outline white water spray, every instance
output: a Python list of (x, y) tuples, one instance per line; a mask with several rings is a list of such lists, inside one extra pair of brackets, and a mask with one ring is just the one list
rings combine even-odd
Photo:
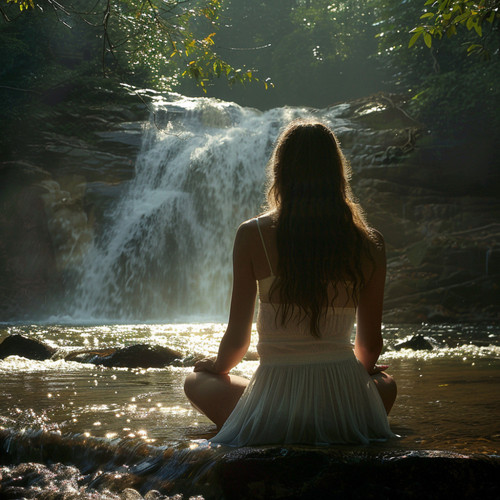
[[(93, 247), (85, 259), (78, 288), (75, 295), (74, 317), (127, 321), (175, 320), (181, 317), (199, 318), (223, 317), (227, 314), (231, 283), (231, 256), (234, 233), (241, 222), (259, 213), (265, 196), (265, 167), (275, 140), (281, 128), (294, 118), (310, 116), (314, 111), (297, 108), (283, 108), (262, 112), (211, 99), (192, 99), (179, 96), (172, 101), (158, 103), (151, 123), (145, 127), (142, 149), (137, 160), (135, 177), (111, 216), (112, 225)], [(320, 119), (337, 129), (345, 127), (345, 121), (335, 117), (342, 110), (338, 107), (321, 113)]]

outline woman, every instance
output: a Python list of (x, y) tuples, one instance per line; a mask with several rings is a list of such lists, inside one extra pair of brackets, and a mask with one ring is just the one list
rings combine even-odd
[[(244, 222), (237, 231), (233, 253), (233, 288), (229, 322), (216, 359), (203, 359), (195, 364), (194, 372), (186, 378), (185, 391), (192, 404), (214, 422), (220, 430), (211, 442), (237, 446), (278, 443), (327, 444), (335, 443), (364, 443), (393, 436), (387, 421), (387, 415), (396, 397), (396, 386), (393, 378), (381, 371), (388, 367), (375, 365), (382, 348), (381, 323), (386, 263), (382, 236), (366, 225), (359, 206), (354, 203), (349, 184), (349, 168), (333, 133), (324, 124), (308, 121), (295, 121), (281, 134), (270, 161), (269, 211), (260, 217)], [(257, 292), (259, 296), (258, 329), (260, 364), (251, 381), (228, 373), (242, 360), (248, 348)], [(354, 351), (349, 341), (355, 319), (357, 324)]]

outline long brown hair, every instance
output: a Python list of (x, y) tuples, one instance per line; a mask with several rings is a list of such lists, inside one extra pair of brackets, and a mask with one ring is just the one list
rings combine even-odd
[[(269, 164), (270, 184), (267, 195), (268, 207), (276, 213), (276, 236), (278, 255), (277, 276), (270, 291), (271, 297), (278, 297), (277, 317), (284, 325), (298, 309), (302, 319), (309, 318), (311, 335), (320, 336), (320, 321), (328, 306), (332, 306), (338, 294), (336, 286), (343, 284), (350, 292), (352, 301), (356, 304), (359, 293), (365, 282), (363, 262), (370, 258), (369, 243), (373, 236), (364, 219), (361, 208), (354, 201), (349, 183), (350, 168), (332, 131), (320, 122), (299, 120), (291, 123), (279, 137)], [(333, 285), (335, 289), (334, 297), (329, 299), (328, 289)]]

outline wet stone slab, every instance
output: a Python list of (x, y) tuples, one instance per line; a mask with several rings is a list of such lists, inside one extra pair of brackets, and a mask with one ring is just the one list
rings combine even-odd
[[(359, 498), (375, 499), (452, 498), (496, 499), (500, 497), (500, 490), (497, 479), (500, 472), (500, 457), (491, 455), (468, 455), (436, 450), (378, 450), (373, 447), (337, 446), (333, 447), (275, 446), (238, 448), (212, 447), (205, 441), (187, 443), (174, 447), (159, 447), (126, 440), (115, 441), (39, 432), (13, 433), (0, 430), (0, 446), (2, 450), (0, 494), (3, 498), (33, 497), (44, 493), (44, 489), (55, 490), (71, 482), (74, 495), (63, 498), (129, 498), (134, 489), (134, 498), (151, 498), (167, 498), (176, 494), (186, 498), (194, 496), (210, 499)], [(59, 464), (60, 473), (55, 474), (54, 464)]]

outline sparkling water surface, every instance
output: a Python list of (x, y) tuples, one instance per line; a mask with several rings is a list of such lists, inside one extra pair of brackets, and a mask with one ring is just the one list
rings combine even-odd
[[(213, 435), (215, 428), (211, 422), (192, 408), (183, 393), (183, 380), (192, 369), (193, 359), (203, 355), (215, 355), (226, 325), (222, 323), (172, 323), (131, 325), (3, 325), (0, 329), (0, 341), (10, 334), (19, 333), (52, 345), (58, 350), (51, 360), (35, 361), (13, 355), (0, 361), (1, 400), (0, 405), (0, 425), (3, 429), (30, 430), (34, 429), (70, 435), (78, 434), (113, 440), (120, 439), (137, 440), (161, 446), (178, 445)], [(388, 370), (398, 381), (398, 398), (390, 416), (391, 427), (401, 438), (378, 446), (384, 448), (433, 449), (471, 453), (498, 454), (500, 438), (499, 420), (500, 406), (500, 366), (499, 327), (471, 325), (384, 325), (385, 349), (379, 361), (390, 365)], [(175, 365), (160, 369), (107, 368), (64, 360), (64, 355), (73, 350), (126, 346), (139, 343), (167, 346), (180, 352), (181, 356)], [(233, 372), (250, 378), (258, 365), (256, 347), (257, 335), (254, 329), (249, 353)], [(394, 346), (417, 333), (424, 335), (435, 347), (430, 351), (395, 350)]]

